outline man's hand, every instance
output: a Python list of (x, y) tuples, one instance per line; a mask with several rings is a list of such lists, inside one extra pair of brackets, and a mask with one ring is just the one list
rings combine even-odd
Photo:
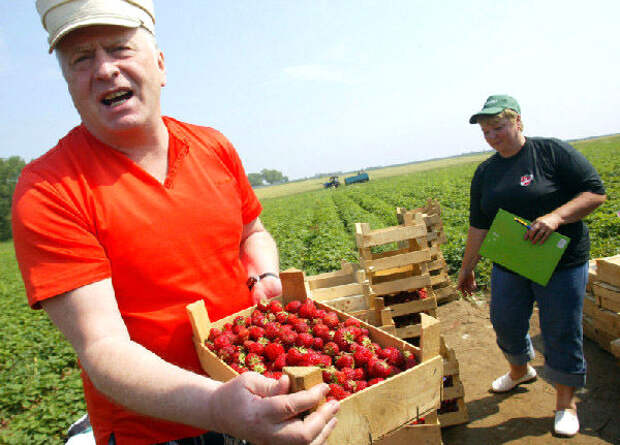
[(213, 394), (209, 402), (210, 415), (217, 430), (237, 438), (247, 440), (255, 445), (304, 444), (320, 445), (324, 443), (338, 420), (334, 417), (339, 408), (339, 404), (333, 401), (324, 404), (314, 412), (303, 419), (296, 417), (301, 413), (316, 406), (327, 393), (330, 388), (325, 384), (316, 385), (309, 390), (288, 394), (290, 379), (285, 375), (279, 380), (270, 379), (253, 372), (246, 372), (220, 386)]
[(282, 295), (282, 286), (281, 282), (279, 278), (268, 275), (258, 281), (254, 286), (252, 290), (252, 300), (254, 305), (258, 303), (262, 299), (270, 299)]
[(556, 231), (559, 226), (562, 222), (562, 218), (554, 213), (549, 213), (538, 218), (531, 224), (531, 228), (526, 231), (525, 238), (531, 240), (534, 245), (538, 243), (543, 244), (552, 233)]

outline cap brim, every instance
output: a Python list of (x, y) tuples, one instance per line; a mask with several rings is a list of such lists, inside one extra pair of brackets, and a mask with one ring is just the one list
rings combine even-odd
[(56, 35), (49, 43), (49, 53), (52, 53), (59, 41), (70, 32), (82, 27), (97, 25), (105, 25), (118, 26), (130, 28), (137, 28), (143, 25), (143, 22), (139, 20), (134, 20), (126, 18), (99, 16), (93, 18), (81, 20), (69, 23), (60, 29)]
[(479, 116), (486, 116), (495, 115), (500, 113), (506, 108), (500, 107), (489, 107), (491, 108), (486, 108), (475, 114), (470, 117), (469, 122), (471, 124), (477, 124), (477, 120)]

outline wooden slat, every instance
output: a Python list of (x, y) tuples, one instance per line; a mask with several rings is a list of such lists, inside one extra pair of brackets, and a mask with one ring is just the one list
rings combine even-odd
[(620, 255), (609, 257), (596, 259), (598, 280), (605, 282), (617, 287), (620, 287)]
[(592, 290), (597, 299), (598, 305), (613, 312), (620, 312), (620, 288), (617, 287), (602, 281), (592, 282)]
[(357, 239), (358, 247), (370, 247), (417, 238), (426, 236), (427, 231), (425, 225), (421, 224), (422, 225), (400, 226), (395, 226), (382, 229), (378, 229), (362, 235)]
[(427, 262), (431, 260), (430, 249), (425, 249), (423, 250), (409, 252), (405, 252), (398, 255), (381, 258), (363, 262), (363, 266), (367, 269), (372, 269), (376, 271), (388, 270), (393, 268), (397, 268), (413, 264), (418, 264), (423, 262)]
[(390, 305), (391, 313), (393, 317), (416, 313), (422, 312), (423, 311), (437, 308), (437, 303), (435, 298), (430, 298), (417, 300), (405, 303)]
[(404, 291), (415, 290), (426, 287), (431, 285), (430, 275), (425, 274), (423, 275), (417, 276), (396, 280), (378, 284), (371, 284), (371, 290), (378, 296), (391, 294)]
[(345, 284), (332, 287), (322, 288), (318, 288), (311, 290), (312, 297), (317, 301), (325, 301), (343, 297), (360, 295), (364, 294), (363, 284), (357, 283), (353, 283), (349, 284)]

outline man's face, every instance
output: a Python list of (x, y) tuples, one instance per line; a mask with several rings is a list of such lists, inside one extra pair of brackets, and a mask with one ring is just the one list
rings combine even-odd
[(161, 87), (165, 85), (165, 70), (163, 54), (155, 48), (154, 42), (149, 36), (147, 31), (139, 28), (135, 29), (112, 26), (92, 26), (74, 30), (62, 39), (57, 48), (60, 63), (74, 104), (87, 128), (96, 136), (105, 141), (108, 136), (125, 134), (130, 135), (132, 131), (146, 128), (161, 119), (160, 102)]
[(520, 116), (517, 116), (517, 118), (514, 122), (507, 118), (503, 118), (497, 122), (493, 122), (480, 123), (485, 139), (490, 146), (501, 154), (504, 155), (513, 155), (515, 148), (520, 148)]

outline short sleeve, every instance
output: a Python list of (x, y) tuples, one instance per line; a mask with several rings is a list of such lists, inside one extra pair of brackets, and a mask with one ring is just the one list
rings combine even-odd
[(235, 148), (226, 137), (216, 130), (213, 130), (215, 136), (223, 149), (219, 154), (225, 164), (236, 179), (242, 202), (242, 214), (243, 224), (248, 224), (259, 216), (262, 210), (262, 206), (255, 193), (250, 183), (240, 158)]
[(24, 170), (16, 187), (13, 199), (12, 216), (13, 237), (17, 259), (25, 286), (29, 304), (34, 308), (38, 308), (40, 301), (111, 276), (111, 269), (105, 251), (93, 233), (92, 226), (79, 211), (79, 206), (56, 188), (48, 181), (31, 172)]
[(483, 213), (482, 208), (482, 185), (485, 163), (479, 165), (474, 174), (474, 176), (471, 182), (470, 191), (470, 211), (469, 220), (472, 227), (485, 230), (489, 228), (492, 222), (490, 218)]
[(564, 189), (568, 190), (574, 195), (584, 192), (590, 192), (603, 195), (605, 194), (605, 189), (599, 174), (596, 170), (583, 154), (567, 143), (555, 139), (555, 152), (557, 177), (559, 182)]

